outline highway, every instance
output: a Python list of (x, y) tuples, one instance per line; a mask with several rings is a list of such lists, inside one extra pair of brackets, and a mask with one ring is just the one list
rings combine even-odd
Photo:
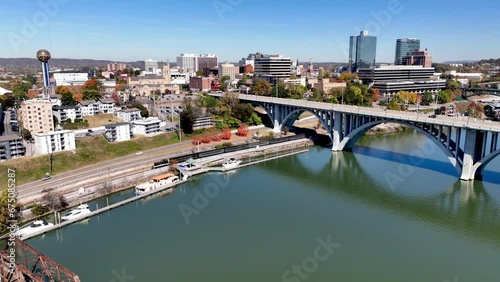
[[(489, 120), (485, 121), (467, 117), (452, 117), (437, 115), (436, 118), (430, 118), (428, 114), (417, 112), (411, 112), (387, 110), (380, 108), (374, 108), (366, 107), (335, 104), (320, 102), (270, 97), (243, 94), (239, 94), (238, 98), (241, 100), (265, 103), (270, 103), (293, 106), (308, 109), (322, 110), (364, 115), (375, 116), (404, 121), (418, 121), (436, 125), (441, 125), (472, 129), (485, 130), (496, 132), (500, 132), (500, 122), (490, 121)], [(209, 93), (209, 95), (216, 97), (221, 97), (225, 94), (215, 93)]]

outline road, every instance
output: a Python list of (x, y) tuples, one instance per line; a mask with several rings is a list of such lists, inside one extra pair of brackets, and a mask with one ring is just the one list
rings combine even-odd
[[(127, 169), (150, 169), (153, 162), (168, 158), (191, 153), (195, 147), (189, 140), (184, 142), (170, 145), (145, 151), (139, 154), (134, 154), (122, 157), (96, 164), (91, 165), (78, 169), (53, 176), (52, 179), (44, 181), (40, 180), (17, 186), (18, 198), (29, 197), (39, 193), (46, 189), (56, 189), (83, 181), (90, 183), (103, 180), (91, 179), (97, 177), (106, 177), (106, 174), (111, 174), (115, 172), (121, 172)], [(212, 149), (214, 145), (211, 144), (207, 145), (199, 145), (201, 151)], [(247, 139), (242, 139), (238, 141), (231, 140), (232, 144), (244, 143)], [(260, 130), (254, 128), (251, 132)]]
[(3, 135), (5, 136), (14, 134), (16, 133), (12, 131), (11, 126), (10, 120), (11, 116), (11, 112), (9, 111), (5, 111), (4, 114), (4, 130), (5, 130)]
[[(273, 103), (283, 105), (289, 105), (308, 109), (325, 110), (346, 113), (375, 116), (404, 121), (418, 121), (436, 125), (441, 125), (482, 130), (486, 130), (494, 132), (500, 132), (500, 122), (486, 121), (465, 117), (458, 117), (438, 116), (435, 118), (430, 118), (428, 114), (424, 114), (419, 112), (411, 112), (387, 110), (380, 108), (362, 107), (311, 101), (259, 96), (243, 94), (239, 94), (238, 99), (243, 100), (256, 102)], [(213, 93), (208, 94), (215, 97), (221, 97), (225, 94)]]

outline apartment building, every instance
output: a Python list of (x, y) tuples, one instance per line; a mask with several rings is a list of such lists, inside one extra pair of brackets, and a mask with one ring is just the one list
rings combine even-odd
[(75, 135), (73, 131), (67, 130), (62, 130), (60, 131), (53, 131), (45, 133), (34, 134), (33, 137), (35, 141), (35, 145), (38, 149), (41, 154), (45, 154), (63, 151), (74, 150), (76, 149), (75, 140)]
[(30, 100), (22, 101), (21, 108), (21, 118), (24, 128), (29, 130), (33, 134), (40, 133), (44, 133), (55, 130), (54, 129), (52, 109), (52, 104), (50, 100), (44, 99), (34, 99)]

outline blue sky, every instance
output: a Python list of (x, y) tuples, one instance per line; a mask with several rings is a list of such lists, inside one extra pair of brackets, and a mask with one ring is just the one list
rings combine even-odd
[[(377, 62), (393, 62), (396, 38), (415, 37), (420, 39), (422, 49), (427, 47), (435, 62), (452, 60), (492, 58), (500, 58), (500, 24), (498, 18), (500, 2), (488, 0), (456, 0), (452, 1), (436, 0), (371, 0), (345, 1), (317, 0), (313, 1), (295, 0), (251, 0), (152, 0), (148, 1), (126, 0), (117, 1), (97, 0), (18, 0), (3, 2), (0, 8), (0, 33), (3, 39), (0, 48), (0, 57), (33, 57), (39, 48), (50, 49), (53, 57), (99, 59), (122, 61), (142, 60), (148, 58), (173, 61), (179, 53), (216, 53), (221, 61), (236, 61), (254, 52), (277, 53), (303, 60), (346, 62), (349, 36), (356, 35), (364, 28), (377, 37)], [(43, 8), (44, 3), (50, 3), (51, 9)]]

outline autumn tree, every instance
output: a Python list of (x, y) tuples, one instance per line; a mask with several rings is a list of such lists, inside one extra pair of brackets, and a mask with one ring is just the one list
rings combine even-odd
[(223, 140), (227, 140), (231, 139), (232, 134), (230, 129), (228, 128), (224, 128), (226, 129), (223, 129), (220, 135), (220, 138)]
[(356, 74), (352, 74), (346, 71), (344, 71), (338, 76), (338, 80), (345, 81), (352, 81), (354, 79), (358, 79), (358, 76)]
[(370, 90), (372, 91), (373, 95), (373, 102), (379, 102), (381, 97), (380, 92), (380, 90), (376, 88), (371, 88)]
[(262, 79), (256, 79), (253, 83), (252, 87), (251, 88), (250, 93), (254, 95), (268, 96), (271, 94), (272, 88), (271, 84), (266, 80)]
[(243, 123), (243, 125), (242, 123), (238, 129), (237, 134), (237, 135), (242, 137), (246, 137), (247, 136), (249, 132), (248, 125)]
[(98, 80), (94, 78), (86, 81), (82, 88), (83, 91), (88, 90), (95, 90), (101, 92), (103, 87), (101, 82)]
[(56, 93), (61, 95), (61, 102), (63, 106), (73, 106), (77, 104), (77, 101), (74, 99), (73, 94), (67, 87), (62, 86), (58, 86), (56, 90)]
[(116, 105), (120, 105), (120, 99), (119, 95), (115, 92), (116, 93), (113, 93), (111, 97), (115, 102)]

